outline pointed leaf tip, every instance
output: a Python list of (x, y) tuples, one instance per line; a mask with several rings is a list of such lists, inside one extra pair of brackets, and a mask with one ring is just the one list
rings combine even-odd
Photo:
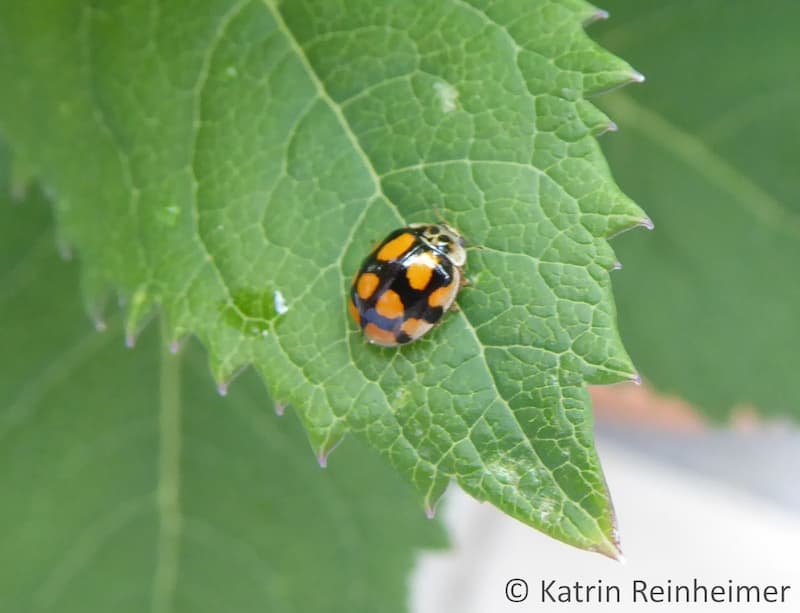
[(600, 554), (615, 561), (624, 563), (625, 559), (623, 555), (619, 544), (616, 537), (616, 529), (613, 536), (613, 540), (609, 540), (606, 536), (602, 543), (588, 549)]
[(609, 12), (606, 10), (598, 8), (593, 12), (589, 18), (584, 21), (584, 27), (588, 26), (598, 21), (602, 21), (609, 18)]
[[(312, 447), (314, 448), (314, 453), (321, 468), (326, 468), (328, 464), (328, 458), (333, 451), (341, 444), (344, 439), (344, 436), (340, 434), (338, 438), (331, 438), (330, 432), (327, 438), (322, 443), (316, 444), (312, 443)], [(334, 440), (332, 444), (329, 441)]]
[(643, 217), (645, 218), (641, 219), (638, 225), (647, 229), (648, 230), (653, 230), (655, 226), (654, 227), (654, 222), (648, 217)]

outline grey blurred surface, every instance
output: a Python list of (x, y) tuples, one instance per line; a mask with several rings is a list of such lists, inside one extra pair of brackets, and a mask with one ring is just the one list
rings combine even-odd
[[(800, 495), (797, 487), (800, 474), (800, 432), (789, 427), (764, 427), (747, 432), (715, 430), (678, 434), (651, 429), (603, 424), (597, 428), (597, 444), (617, 513), (626, 565), (564, 545), (512, 519), (490, 505), (478, 503), (453, 486), (448, 492), (441, 514), (449, 530), (452, 546), (448, 552), (421, 552), (412, 581), (411, 610), (417, 613), (587, 612), (642, 613), (665, 611), (701, 613), (708, 611), (796, 613), (800, 610)], [(779, 603), (632, 603), (629, 596), (619, 603), (548, 603), (531, 600), (514, 604), (505, 599), (505, 585), (511, 578), (523, 578), (534, 588), (542, 580), (555, 580), (562, 584), (614, 584), (629, 592), (632, 580), (646, 580), (650, 585), (689, 584), (695, 578), (705, 585), (727, 585), (728, 581), (745, 585), (790, 585), (788, 601)]]
[(597, 442), (602, 458), (603, 445), (611, 443), (681, 470), (718, 481), (777, 504), (789, 510), (800, 513), (800, 430), (785, 424), (766, 425), (744, 432), (719, 428), (693, 433), (671, 433), (656, 429), (598, 423), (596, 428)]

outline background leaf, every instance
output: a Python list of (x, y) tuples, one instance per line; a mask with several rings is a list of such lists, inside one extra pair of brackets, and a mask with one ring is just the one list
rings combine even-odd
[(4, 493), (0, 516), (0, 600), (4, 611), (132, 611), (366, 611), (405, 611), (407, 576), (418, 547), (442, 544), (437, 524), (424, 519), (408, 487), (392, 469), (370, 455), (357, 441), (350, 441), (330, 470), (322, 471), (308, 452), (298, 420), (264, 411), (264, 389), (253, 373), (246, 374), (225, 400), (212, 391), (200, 349), (193, 342), (178, 356), (160, 350), (155, 326), (144, 335), (135, 351), (123, 349), (118, 319), (101, 335), (87, 326), (77, 288), (77, 266), (57, 260), (48, 210), (39, 193), (12, 206), (5, 195), (0, 199), (0, 337), (3, 341), (0, 405), (0, 488)]
[[(430, 513), (451, 478), (475, 496), (566, 542), (615, 556), (617, 548), (613, 514), (592, 439), (590, 406), (585, 384), (625, 381), (636, 375), (617, 333), (608, 273), (616, 264), (607, 237), (646, 221), (643, 212), (615, 188), (594, 137), (613, 124), (583, 97), (639, 78), (635, 71), (591, 42), (581, 27), (601, 14), (581, 1), (326, 2), (216, 1), (199, 14), (194, 3), (128, 1), (102, 7), (79, 1), (3, 5), (0, 79), (9, 89), (0, 101), (0, 126), (12, 143), (22, 176), (39, 176), (56, 197), (63, 242), (76, 245), (85, 266), (84, 289), (96, 319), (103, 318), (103, 296), (116, 287), (127, 304), (126, 331), (130, 344), (156, 306), (162, 306), (172, 342), (194, 333), (208, 347), (212, 369), (222, 391), (246, 364), (255, 364), (277, 401), (297, 407), (321, 463), (347, 430), (357, 432), (388, 457), (422, 493)], [(399, 351), (368, 346), (347, 320), (344, 298), (351, 276), (373, 242), (402, 224), (435, 219), (437, 209), (482, 250), (472, 252), (466, 271), (474, 284), (459, 299), (462, 310), (421, 341)]]
[(800, 285), (795, 267), (800, 259), (800, 213), (796, 176), (800, 124), (795, 117), (800, 98), (795, 66), (800, 50), (794, 26), (800, 16), (800, 5), (783, 0), (755, 7), (752, 3), (712, 1), (655, 5), (632, 1), (614, 0), (607, 4), (613, 18), (597, 30), (600, 40), (610, 48), (632, 59), (648, 78), (647, 86), (609, 95), (599, 101), (617, 119), (621, 132), (604, 142), (621, 184), (646, 206), (658, 229), (650, 236), (626, 236), (618, 245), (626, 269), (615, 278), (623, 335), (641, 372), (661, 390), (679, 394), (717, 418), (726, 416), (734, 406), (751, 405), (769, 415), (800, 416), (800, 404), (794, 383), (799, 339)]

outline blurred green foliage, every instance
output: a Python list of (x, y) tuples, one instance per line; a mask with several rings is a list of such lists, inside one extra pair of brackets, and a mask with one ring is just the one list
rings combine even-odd
[(613, 278), (622, 334), (640, 372), (660, 390), (680, 395), (714, 418), (725, 418), (735, 406), (753, 407), (764, 415), (800, 417), (800, 397), (794, 384), (800, 338), (800, 284), (796, 265), (800, 262), (800, 200), (797, 196), (800, 90), (796, 66), (800, 53), (800, 38), (796, 34), (800, 4), (786, 0), (758, 4), (744, 0), (709, 0), (663, 3), (614, 0), (607, 3), (611, 18), (591, 32), (610, 50), (623, 55), (648, 77), (646, 84), (596, 99), (619, 125), (619, 133), (602, 140), (613, 170), (623, 188), (647, 209), (657, 228), (647, 237), (633, 232), (614, 243), (624, 269)]

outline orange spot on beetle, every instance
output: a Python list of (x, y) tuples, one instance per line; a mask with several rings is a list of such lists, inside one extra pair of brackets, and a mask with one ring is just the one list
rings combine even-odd
[(357, 325), (361, 326), (361, 318), (359, 312), (351, 298), (348, 302), (348, 308), (351, 316)]
[(416, 257), (406, 271), (406, 275), (411, 287), (416, 290), (423, 290), (429, 284), (433, 271), (439, 264), (438, 258), (431, 254), (427, 253), (423, 253)]
[(376, 256), (378, 260), (385, 261), (395, 260), (407, 252), (409, 248), (416, 240), (415, 236), (409, 233), (403, 233), (385, 244), (378, 252)]
[(458, 284), (454, 281), (448, 285), (437, 289), (432, 292), (428, 298), (428, 304), (432, 307), (437, 307), (448, 308), (452, 302), (458, 290)]
[(424, 334), (434, 325), (424, 319), (414, 318), (410, 318), (402, 323), (401, 330), (413, 340), (420, 337)]
[(372, 296), (380, 282), (379, 277), (373, 273), (364, 273), (358, 278), (357, 285), (357, 295), (363, 300), (367, 300)]
[(405, 310), (404, 305), (399, 295), (394, 290), (387, 290), (382, 294), (381, 294), (376, 303), (376, 312), (383, 317), (390, 319), (394, 319), (402, 316)]
[(368, 323), (364, 329), (364, 334), (371, 342), (385, 346), (395, 346), (398, 344), (394, 334), (381, 328), (373, 323)]

